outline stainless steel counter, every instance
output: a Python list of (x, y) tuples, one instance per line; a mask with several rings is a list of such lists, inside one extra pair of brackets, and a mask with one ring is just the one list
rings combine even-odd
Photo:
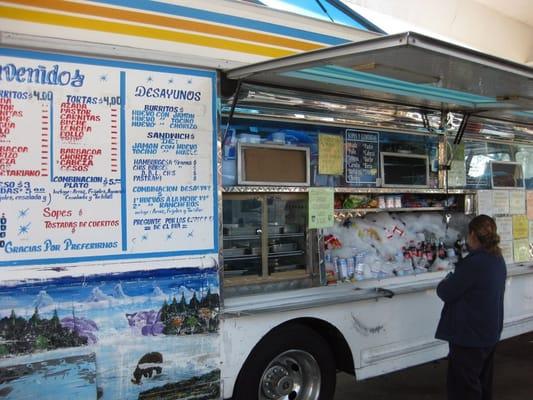
[[(231, 298), (225, 301), (222, 317), (229, 318), (275, 312), (292, 311), (352, 302), (395, 296), (430, 290), (434, 290), (440, 281), (448, 272), (441, 271), (416, 275), (376, 280), (361, 281), (354, 283), (342, 283), (332, 286), (327, 286), (289, 291), (238, 297)], [(526, 264), (516, 264), (508, 267), (508, 277), (533, 274), (533, 263)]]

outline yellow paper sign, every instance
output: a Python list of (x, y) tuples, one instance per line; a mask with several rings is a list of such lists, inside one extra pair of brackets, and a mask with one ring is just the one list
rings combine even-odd
[(529, 241), (526, 239), (522, 239), (518, 240), (514, 240), (513, 244), (514, 262), (524, 262), (528, 261), (532, 258), (531, 257), (529, 249)]
[(513, 239), (527, 239), (529, 235), (529, 226), (527, 216), (523, 215), (515, 215), (512, 217), (513, 223)]
[(319, 174), (328, 175), (342, 175), (344, 162), (343, 157), (343, 137), (335, 135), (319, 134)]

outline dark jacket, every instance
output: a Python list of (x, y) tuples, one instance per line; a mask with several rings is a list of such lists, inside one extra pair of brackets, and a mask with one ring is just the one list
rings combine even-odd
[(506, 276), (506, 266), (503, 257), (493, 255), (483, 250), (477, 250), (458, 263), (454, 273), (450, 273), (437, 287), (437, 294), (445, 302), (435, 337), (457, 345), (469, 347), (489, 347), (494, 345), (499, 341), (503, 326), (504, 300), (504, 295)]

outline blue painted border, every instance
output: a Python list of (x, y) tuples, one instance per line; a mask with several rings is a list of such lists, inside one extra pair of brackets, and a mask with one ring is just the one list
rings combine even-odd
[(154, 279), (154, 283), (158, 279), (162, 279), (171, 277), (193, 275), (197, 278), (201, 278), (201, 275), (211, 275), (218, 278), (218, 269), (215, 267), (206, 268), (192, 267), (185, 267), (183, 268), (175, 268), (131, 271), (112, 273), (100, 273), (93, 275), (55, 277), (44, 279), (22, 281), (13, 285), (0, 285), (0, 294), (13, 292), (14, 290), (34, 287), (56, 285), (60, 286), (65, 285), (88, 283), (110, 282), (117, 281), (121, 282), (142, 279)]
[(126, 75), (124, 71), (120, 71), (120, 148), (121, 162), (120, 166), (121, 184), (121, 223), (122, 229), (121, 231), (122, 251), (127, 251), (127, 213), (126, 209), (127, 205), (127, 192), (126, 181), (124, 178), (126, 175), (126, 120), (125, 112), (126, 98), (125, 92), (126, 92), (125, 84), (126, 80)]
[(212, 79), (212, 92), (213, 96), (212, 109), (212, 123), (214, 135), (213, 134), (212, 153), (212, 169), (213, 185), (212, 191), (213, 195), (213, 199), (214, 233), (215, 231), (214, 240), (214, 247), (218, 253), (219, 245), (219, 237), (218, 233), (219, 227), (218, 202), (218, 161), (218, 135), (219, 125), (218, 123), (219, 119), (217, 106), (218, 102), (217, 79)]
[[(31, 259), (11, 261), (0, 261), (0, 267), (11, 266), (22, 266), (100, 261), (111, 260), (125, 260), (195, 255), (203, 255), (211, 253), (218, 253), (219, 242), (218, 237), (218, 209), (217, 162), (217, 115), (217, 93), (216, 89), (217, 75), (216, 71), (200, 70), (148, 64), (101, 59), (22, 50), (0, 47), (0, 55), (23, 58), (49, 61), (64, 62), (128, 69), (170, 73), (201, 77), (210, 78), (212, 83), (212, 124), (213, 177), (212, 177), (214, 209), (213, 234), (213, 248), (184, 251), (124, 254), (114, 254), (99, 256), (93, 256), (39, 259)], [(126, 126), (122, 123), (122, 109), (121, 112), (121, 129)], [(121, 141), (124, 134), (121, 130)], [(121, 175), (121, 186), (124, 179)], [(123, 167), (121, 163), (121, 174)], [(121, 142), (121, 152), (123, 147)]]
[[(155, 1), (107, 0), (95, 0), (96, 2), (106, 4), (154, 12), (186, 17), (189, 18), (250, 29), (285, 36), (321, 43), (328, 45), (337, 45), (350, 42), (350, 40), (289, 27), (246, 18), (197, 9), (166, 3)], [(369, 30), (361, 25), (360, 29), (365, 30)]]
[[(52, 123), (50, 123), (49, 136), (49, 141), (50, 161), (49, 159), (50, 170), (49, 172), (50, 182), (52, 182), (54, 177), (54, 142), (53, 138), (54, 132)], [(53, 97), (50, 100), (49, 117), (49, 121), (53, 121), (54, 114), (53, 105), (54, 100)]]
[(13, 266), (27, 266), (47, 264), (59, 264), (74, 263), (98, 261), (121, 260), (130, 260), (138, 259), (140, 260), (150, 258), (159, 258), (180, 256), (203, 255), (211, 253), (217, 253), (216, 249), (200, 249), (192, 251), (170, 252), (142, 253), (130, 254), (120, 254), (100, 256), (72, 257), (62, 258), (38, 259), (32, 259), (3, 262), (5, 261), (0, 262), (0, 267)]

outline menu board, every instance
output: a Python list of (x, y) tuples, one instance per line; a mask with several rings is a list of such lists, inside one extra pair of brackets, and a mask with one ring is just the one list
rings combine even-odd
[(214, 72), (91, 59), (4, 49), (0, 53), (1, 95), (0, 104), (0, 211), (5, 230), (0, 245), (0, 266), (173, 256), (217, 252), (216, 156), (215, 92), (216, 76)]
[(345, 133), (345, 178), (347, 183), (360, 184), (370, 184), (375, 185), (378, 174), (379, 162), (379, 133), (377, 132), (347, 129)]

